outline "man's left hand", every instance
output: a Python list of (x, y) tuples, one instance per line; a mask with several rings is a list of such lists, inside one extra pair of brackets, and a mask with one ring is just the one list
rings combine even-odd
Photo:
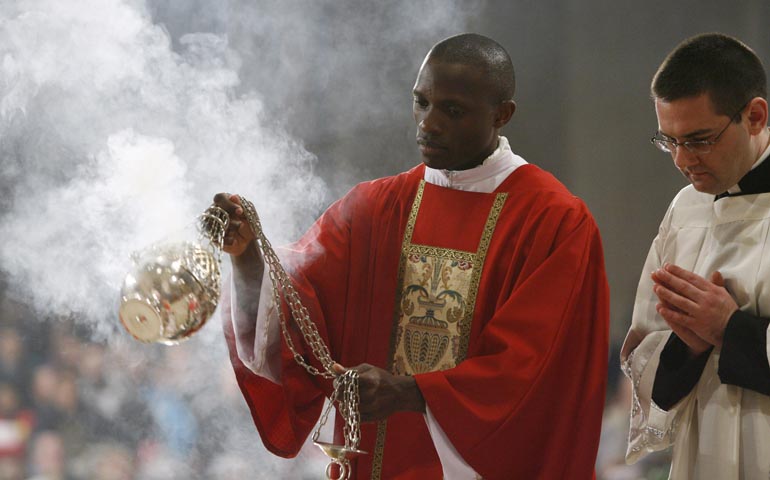
[[(368, 364), (361, 364), (351, 368), (359, 372), (359, 393), (360, 403), (359, 410), (362, 422), (372, 422), (382, 420), (399, 411), (408, 411), (425, 412), (425, 402), (415, 380), (410, 376), (393, 375), (385, 370)], [(348, 369), (338, 364), (334, 364), (335, 373), (342, 374)]]
[(660, 300), (662, 308), (657, 310), (669, 324), (673, 323), (685, 327), (710, 344), (721, 347), (725, 328), (732, 314), (739, 309), (737, 304), (724, 286), (724, 282), (719, 271), (712, 274), (711, 281), (678, 266), (667, 263), (663, 268), (656, 270), (652, 276), (655, 285), (653, 289)]

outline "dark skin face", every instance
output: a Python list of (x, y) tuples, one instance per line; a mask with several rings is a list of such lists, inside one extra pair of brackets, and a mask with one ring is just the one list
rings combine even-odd
[(465, 170), (479, 165), (497, 148), (499, 131), (510, 119), (515, 110), (515, 103), (511, 100), (499, 102), (489, 93), (495, 90), (479, 68), (455, 63), (444, 63), (427, 57), (421, 68), (413, 90), (413, 113), (417, 128), (417, 141), (423, 162), (431, 168), (449, 170)]

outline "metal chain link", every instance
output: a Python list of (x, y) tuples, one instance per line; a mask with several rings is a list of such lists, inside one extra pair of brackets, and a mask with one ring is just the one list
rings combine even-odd
[(220, 299), (221, 283), (221, 269), (222, 253), (224, 238), (229, 220), (229, 214), (218, 206), (212, 205), (202, 214), (198, 218), (198, 225), (199, 239), (205, 239), (209, 242), (206, 248), (213, 257), (214, 262), (211, 261), (211, 257), (195, 252), (191, 255), (195, 257), (193, 263), (195, 271), (193, 273), (197, 278), (211, 280), (202, 282), (204, 287), (212, 298)]
[[(303, 304), (290, 278), (283, 268), (278, 257), (264, 233), (254, 205), (243, 197), (239, 197), (246, 218), (255, 236), (255, 240), (263, 259), (269, 270), (269, 275), (273, 288), (273, 299), (275, 303), (284, 339), (296, 362), (307, 370), (310, 374), (333, 380), (334, 391), (330, 399), (330, 403), (320, 420), (319, 426), (312, 439), (316, 441), (322, 427), (326, 424), (331, 406), (337, 401), (338, 412), (345, 422), (343, 429), (346, 449), (357, 450), (360, 442), (360, 426), (358, 372), (354, 370), (347, 370), (343, 375), (337, 375), (333, 370), (334, 361), (316, 326), (311, 320), (308, 310)], [(296, 349), (289, 331), (281, 303), (282, 296), (288, 306), (292, 317), (299, 329), (305, 342), (310, 348), (314, 356), (322, 366), (323, 371), (308, 363)], [(345, 458), (334, 463), (340, 463), (346, 479), (350, 472), (349, 461)]]
[(344, 427), (345, 447), (352, 449), (357, 449), (360, 441), (360, 419), (359, 406), (360, 402), (358, 384), (358, 372), (354, 370), (348, 370), (341, 376), (334, 380), (341, 383), (339, 388), (344, 389), (343, 394), (345, 401), (340, 403), (341, 415), (346, 422)]
[(216, 260), (221, 262), (221, 254), (224, 243), (224, 238), (229, 219), (229, 215), (225, 210), (215, 205), (211, 205), (198, 219), (198, 228), (200, 232), (210, 243), (210, 249), (215, 256)]

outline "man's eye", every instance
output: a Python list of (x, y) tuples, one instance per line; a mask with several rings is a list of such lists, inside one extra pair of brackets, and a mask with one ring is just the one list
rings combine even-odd
[(414, 97), (413, 99), (413, 103), (422, 108), (424, 108), (428, 106), (428, 102), (424, 99), (418, 98), (419, 97)]
[(461, 108), (452, 106), (450, 106), (447, 110), (449, 114), (450, 115), (455, 117), (458, 116), (462, 115), (464, 112)]

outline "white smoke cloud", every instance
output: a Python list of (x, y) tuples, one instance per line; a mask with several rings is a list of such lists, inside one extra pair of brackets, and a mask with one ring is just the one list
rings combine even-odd
[(154, 23), (141, 3), (124, 0), (81, 0), (77, 9), (69, 2), (37, 0), (0, 8), (0, 53), (1, 65), (0, 127), (3, 179), (14, 184), (0, 228), (4, 241), (0, 247), (0, 261), (15, 285), (23, 286), (33, 302), (56, 312), (74, 311), (87, 319), (99, 319), (114, 311), (118, 287), (129, 266), (129, 253), (191, 223), (218, 190), (239, 192), (256, 202), (266, 225), (271, 226), (279, 242), (292, 237), (310, 221), (307, 212), (317, 210), (325, 192), (323, 183), (312, 174), (315, 157), (264, 116), (259, 95), (253, 92), (237, 95), (232, 91), (238, 84), (239, 56), (228, 48), (226, 36), (205, 33), (188, 34), (180, 38), (181, 53), (173, 52), (167, 31)]

